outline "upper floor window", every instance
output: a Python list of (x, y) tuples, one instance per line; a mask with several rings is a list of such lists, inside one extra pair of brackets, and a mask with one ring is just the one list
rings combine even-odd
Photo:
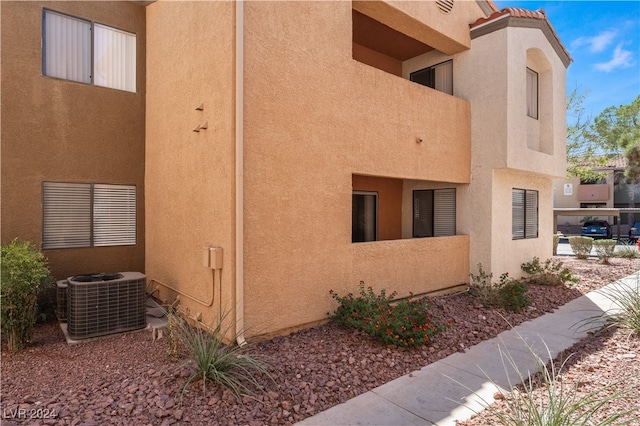
[(413, 191), (413, 237), (430, 237), (449, 236), (456, 235), (456, 192), (454, 188), (449, 189), (425, 190), (417, 190)]
[(48, 10), (43, 11), (43, 58), (42, 63), (43, 75), (132, 92), (136, 92), (136, 35), (97, 23)]
[(43, 182), (43, 249), (70, 248), (131, 245), (136, 245), (136, 187), (131, 185), (118, 185), (77, 183)]
[(538, 119), (538, 73), (534, 71), (527, 67), (526, 72), (526, 99), (527, 115), (535, 119)]
[(534, 190), (512, 189), (512, 239), (526, 239), (538, 237), (538, 191)]
[(410, 80), (417, 83), (424, 85), (449, 94), (453, 95), (453, 72), (452, 59), (439, 64), (410, 73)]

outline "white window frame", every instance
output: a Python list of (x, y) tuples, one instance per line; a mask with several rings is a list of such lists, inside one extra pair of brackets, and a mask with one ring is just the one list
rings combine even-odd
[(512, 240), (538, 238), (539, 218), (539, 192), (536, 190), (530, 190), (515, 188), (512, 189)]
[(538, 73), (531, 69), (527, 67), (526, 70), (526, 100), (527, 116), (535, 119), (539, 119), (539, 107), (538, 103), (539, 95), (539, 77)]
[(44, 76), (62, 79), (136, 93), (137, 68), (136, 59), (136, 34), (48, 9), (43, 9), (42, 26), (42, 72)]
[[(352, 191), (352, 243), (378, 241), (378, 192), (372, 191)], [(364, 206), (364, 211), (360, 212), (356, 212), (357, 207), (354, 199), (359, 196), (373, 198), (373, 203), (370, 202)], [(356, 228), (360, 223), (361, 221), (365, 235), (362, 239), (356, 237)]]
[(136, 185), (43, 182), (42, 190), (43, 208), (43, 249), (77, 248), (136, 245), (137, 239), (137, 192)]

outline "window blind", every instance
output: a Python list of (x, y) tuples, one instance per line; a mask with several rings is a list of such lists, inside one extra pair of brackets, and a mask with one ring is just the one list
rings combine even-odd
[(434, 190), (434, 237), (456, 235), (456, 192), (454, 188), (450, 189)]
[(91, 22), (45, 10), (44, 14), (43, 67), (43, 73), (48, 76), (86, 83), (91, 83)]
[(98, 24), (94, 24), (94, 83), (95, 85), (134, 92), (136, 91), (136, 35)]
[(86, 247), (91, 246), (91, 184), (43, 182), (43, 249)]
[(527, 113), (528, 116), (537, 119), (538, 117), (538, 74), (534, 71), (528, 68), (527, 67), (526, 80), (526, 91)]
[(94, 246), (136, 245), (136, 190), (135, 186), (116, 185), (94, 184), (93, 209), (93, 230)]

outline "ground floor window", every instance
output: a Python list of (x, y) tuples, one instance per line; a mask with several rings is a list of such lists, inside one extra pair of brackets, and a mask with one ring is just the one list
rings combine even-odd
[(43, 182), (43, 249), (131, 245), (136, 245), (136, 187), (131, 185), (120, 185), (77, 183)]
[(352, 195), (352, 242), (362, 242), (377, 241), (377, 222), (378, 200), (378, 196), (377, 192), (363, 191), (354, 191)]
[(413, 238), (449, 236), (456, 235), (456, 191), (452, 188), (447, 189), (425, 190), (413, 190)]
[(538, 237), (538, 191), (521, 189), (512, 189), (512, 239), (526, 239)]

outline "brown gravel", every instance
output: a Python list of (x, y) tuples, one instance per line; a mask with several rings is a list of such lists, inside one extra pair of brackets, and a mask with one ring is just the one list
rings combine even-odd
[[(167, 340), (152, 341), (150, 333), (145, 331), (117, 335), (72, 346), (67, 345), (58, 325), (53, 323), (38, 325), (33, 345), (19, 353), (2, 352), (2, 387), (0, 397), (4, 425), (24, 424), (95, 425), (166, 425), (179, 424), (236, 425), (291, 424), (481, 341), (495, 336), (508, 327), (501, 315), (514, 325), (544, 314), (582, 294), (640, 270), (640, 260), (613, 259), (610, 266), (599, 264), (596, 259), (580, 260), (570, 257), (559, 257), (581, 277), (581, 282), (572, 288), (530, 286), (529, 294), (534, 303), (525, 312), (516, 314), (482, 308), (465, 294), (436, 297), (433, 302), (439, 316), (452, 325), (427, 347), (406, 349), (381, 345), (359, 331), (342, 328), (330, 323), (253, 345), (252, 350), (271, 359), (274, 383), (262, 377), (265, 391), (239, 401), (228, 392), (211, 385), (203, 392), (201, 382), (182, 389), (189, 371), (182, 362), (173, 362), (167, 358)], [(618, 371), (640, 375), (638, 357), (639, 344), (638, 339), (627, 341), (619, 332), (579, 342), (573, 349), (575, 362), (567, 377), (578, 377), (584, 390), (614, 380)], [(464, 425), (493, 424), (482, 417)], [(35, 418), (29, 421), (17, 420), (16, 415)]]

